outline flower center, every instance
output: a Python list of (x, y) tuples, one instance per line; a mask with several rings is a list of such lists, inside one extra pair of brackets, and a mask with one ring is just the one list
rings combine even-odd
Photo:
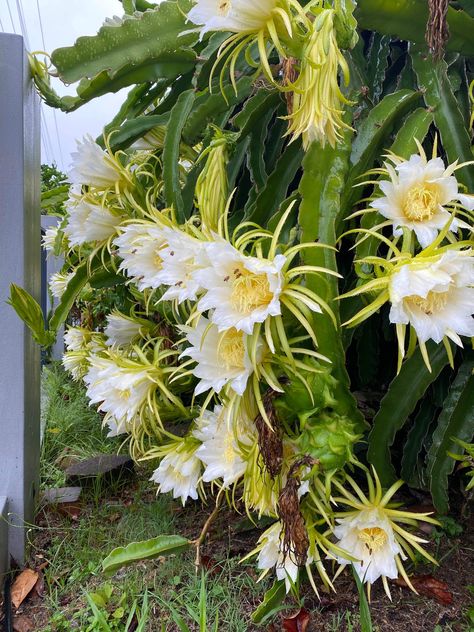
[(371, 553), (378, 550), (382, 549), (385, 545), (387, 541), (387, 535), (385, 531), (379, 527), (373, 527), (360, 530), (358, 534), (359, 539), (364, 543)]
[(231, 465), (234, 463), (236, 456), (234, 447), (234, 443), (232, 433), (228, 432), (224, 442), (224, 458), (227, 464)]
[(120, 390), (118, 394), (120, 399), (126, 400), (130, 399), (131, 395), (131, 390), (129, 389), (122, 389), (124, 390)]
[(423, 183), (422, 185), (418, 184), (412, 187), (408, 192), (403, 207), (403, 213), (409, 220), (422, 222), (431, 219), (435, 214), (439, 207), (439, 190), (436, 184)]
[(409, 304), (411, 306), (419, 309), (427, 315), (432, 315), (432, 314), (442, 310), (446, 307), (449, 295), (449, 291), (441, 292), (436, 292), (430, 291), (425, 299), (415, 295), (409, 296), (405, 299)]
[(218, 350), (219, 356), (226, 368), (239, 368), (244, 369), (245, 367), (244, 361), (245, 353), (244, 334), (234, 328), (231, 328), (223, 334), (220, 340)]
[(258, 308), (268, 305), (273, 298), (273, 294), (270, 290), (268, 279), (266, 274), (257, 274), (249, 271), (242, 267), (235, 269), (233, 273), (231, 303), (233, 308), (239, 312), (244, 314), (248, 314)]
[(219, 16), (226, 17), (230, 11), (232, 7), (232, 3), (231, 0), (220, 0), (217, 5), (218, 13)]

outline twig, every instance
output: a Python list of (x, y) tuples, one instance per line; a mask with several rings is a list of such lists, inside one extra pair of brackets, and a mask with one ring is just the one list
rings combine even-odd
[(224, 490), (222, 487), (217, 496), (215, 508), (206, 521), (203, 527), (199, 536), (193, 543), (196, 548), (196, 557), (195, 561), (196, 573), (198, 573), (201, 565), (201, 547), (209, 530), (219, 511), (222, 497)]

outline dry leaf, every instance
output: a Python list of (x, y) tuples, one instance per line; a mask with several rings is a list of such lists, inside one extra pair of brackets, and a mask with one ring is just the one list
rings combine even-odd
[(13, 625), (13, 630), (16, 632), (34, 632), (34, 624), (30, 618), (25, 616), (20, 616), (14, 618)]
[[(451, 605), (453, 602), (453, 596), (446, 583), (439, 580), (430, 575), (417, 575), (409, 578), (416, 591), (420, 594), (436, 600), (440, 604), (447, 606)], [(401, 577), (394, 581), (398, 585), (402, 587), (407, 587), (407, 583)]]
[(39, 574), (31, 569), (25, 569), (16, 577), (11, 590), (11, 600), (14, 607), (16, 610), (21, 605), (33, 588), (38, 580)]
[(306, 632), (309, 624), (310, 618), (309, 612), (305, 609), (301, 608), (299, 612), (291, 616), (287, 617), (283, 617), (283, 629), (287, 632)]

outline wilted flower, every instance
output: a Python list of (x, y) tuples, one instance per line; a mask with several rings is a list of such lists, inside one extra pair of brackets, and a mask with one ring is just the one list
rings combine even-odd
[(151, 480), (159, 485), (159, 493), (173, 492), (173, 498), (181, 498), (183, 507), (189, 497), (195, 500), (199, 497), (197, 490), (202, 468), (201, 460), (196, 456), (196, 450), (199, 444), (185, 439), (172, 444), (162, 459), (159, 466), (153, 474)]
[(290, 124), (287, 134), (291, 134), (294, 140), (302, 135), (303, 147), (307, 150), (312, 141), (319, 141), (323, 147), (327, 141), (333, 148), (341, 135), (341, 130), (349, 127), (342, 119), (343, 105), (350, 103), (344, 96), (339, 86), (338, 76), (341, 69), (346, 85), (349, 80), (349, 69), (343, 54), (338, 47), (334, 25), (334, 9), (323, 9), (316, 18), (313, 25), (303, 52), (299, 74), (294, 84), (292, 110), (288, 117)]
[(391, 179), (379, 181), (378, 186), (383, 195), (372, 201), (371, 206), (392, 223), (394, 236), (401, 236), (404, 228), (414, 231), (419, 242), (424, 249), (436, 239), (439, 231), (452, 219), (449, 230), (456, 232), (460, 227), (469, 228), (466, 223), (451, 216), (452, 206), (456, 201), (470, 205), (469, 196), (458, 194), (458, 183), (453, 174), (456, 168), (456, 163), (446, 168), (441, 158), (437, 157), (428, 160), (421, 146), (419, 146), (420, 154), (413, 154), (409, 160), (403, 160), (393, 155), (389, 156), (394, 166), (386, 162), (382, 173)]
[(105, 189), (113, 187), (119, 182), (122, 176), (117, 161), (113, 158), (96, 143), (89, 134), (81, 141), (77, 140), (77, 151), (72, 153), (73, 163), (68, 175), (71, 184), (92, 186), (101, 189)]
[(281, 314), (280, 296), (283, 284), (282, 268), (286, 262), (285, 255), (276, 255), (273, 260), (247, 256), (241, 253), (229, 243), (223, 240), (207, 243), (206, 248), (209, 265), (196, 273), (197, 279), (207, 292), (200, 300), (198, 305), (199, 311), (214, 310), (210, 317), (213, 323), (222, 331), (232, 328), (252, 335), (255, 323), (262, 323), (270, 316), (276, 316)]
[(401, 325), (410, 324), (414, 329), (421, 344), (431, 339), (439, 344), (445, 336), (462, 347), (460, 336), (474, 337), (474, 321), (472, 317), (474, 310), (474, 261), (472, 251), (447, 250), (443, 254), (428, 258), (416, 257), (411, 262), (401, 266), (390, 276), (389, 291), (391, 306), (389, 317), (390, 322)]
[(334, 498), (335, 503), (347, 505), (351, 508), (344, 512), (337, 513), (337, 524), (334, 531), (338, 546), (358, 561), (344, 558), (342, 554), (331, 554), (342, 567), (349, 564), (353, 565), (362, 582), (368, 583), (370, 597), (370, 586), (381, 576), (386, 593), (390, 597), (387, 579), (396, 579), (400, 573), (410, 588), (414, 589), (404, 569), (402, 561), (406, 559), (405, 552), (412, 557), (414, 549), (429, 561), (437, 563), (420, 545), (427, 542), (405, 529), (400, 525), (409, 525), (416, 526), (418, 521), (430, 522), (436, 524), (438, 522), (426, 513), (414, 513), (393, 508), (389, 503), (396, 492), (403, 485), (403, 481), (397, 481), (384, 495), (379, 480), (374, 470), (373, 478), (367, 473), (369, 493), (367, 497), (354, 480), (347, 474), (346, 479), (352, 490), (347, 489), (335, 478), (334, 483), (343, 496)]
[(196, 395), (212, 389), (218, 394), (227, 384), (237, 395), (243, 395), (249, 378), (253, 370), (248, 352), (246, 335), (241, 331), (231, 328), (220, 334), (217, 327), (208, 320), (202, 316), (194, 327), (186, 326), (182, 328), (191, 346), (185, 349), (181, 356), (189, 356), (197, 363), (191, 372), (200, 380), (195, 390)]

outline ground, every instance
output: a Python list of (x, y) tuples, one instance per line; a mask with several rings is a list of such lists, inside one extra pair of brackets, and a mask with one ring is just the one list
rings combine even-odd
[[(284, 609), (259, 628), (251, 623), (251, 615), (271, 585), (270, 577), (256, 585), (257, 573), (254, 562), (239, 563), (239, 559), (254, 547), (260, 531), (245, 515), (222, 509), (210, 531), (203, 550), (202, 569), (196, 574), (193, 553), (136, 564), (106, 579), (101, 571), (101, 562), (114, 547), (165, 533), (176, 533), (195, 538), (212, 510), (212, 503), (206, 506), (192, 504), (186, 508), (167, 497), (157, 496), (153, 484), (149, 482), (150, 469), (139, 467), (133, 474), (125, 473), (112, 480), (98, 479), (84, 487), (80, 503), (60, 507), (42, 506), (38, 509), (37, 526), (28, 533), (31, 545), (28, 566), (38, 572), (40, 578), (35, 588), (15, 613), (16, 629), (20, 632), (125, 631), (127, 619), (131, 621), (128, 632), (170, 632), (199, 629), (200, 607), (205, 602), (207, 622), (203, 629), (224, 632), (302, 630), (307, 632), (360, 631), (358, 595), (349, 571), (339, 580), (337, 595), (321, 592), (319, 600), (310, 589), (304, 589), (300, 605), (288, 598)], [(474, 581), (474, 530), (467, 505), (459, 502), (459, 507), (443, 525), (425, 534), (431, 541), (430, 550), (440, 562), (440, 568), (421, 566), (409, 569), (420, 579), (420, 587), (427, 595), (418, 596), (396, 585), (391, 586), (393, 601), (389, 601), (378, 586), (374, 591), (370, 607), (373, 629), (382, 632), (471, 632), (474, 628), (474, 595), (470, 590)], [(47, 423), (42, 461), (42, 488), (62, 486), (65, 482), (64, 469), (67, 464), (97, 453), (117, 451), (121, 444), (106, 439), (100, 428), (100, 419), (88, 406), (83, 391), (68, 380), (60, 370), (56, 369), (47, 376), (45, 385), (48, 402), (46, 409)], [(294, 627), (283, 619), (302, 606), (309, 611), (308, 627)], [(447, 596), (442, 591), (452, 594), (452, 604), (443, 606), (439, 599)]]

